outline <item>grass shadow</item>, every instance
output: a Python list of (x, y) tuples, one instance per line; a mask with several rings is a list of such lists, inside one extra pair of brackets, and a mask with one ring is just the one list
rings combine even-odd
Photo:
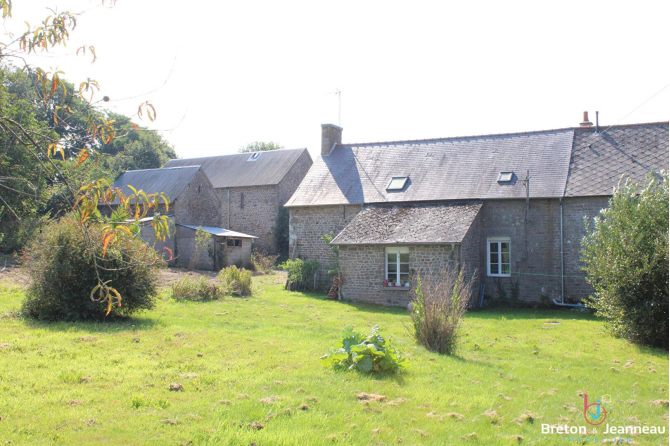
[(405, 385), (405, 372), (403, 371), (398, 372), (394, 373), (387, 372), (373, 373), (367, 373), (361, 372), (354, 370), (348, 370), (347, 368), (339, 367), (335, 367), (331, 369), (336, 373), (341, 374), (350, 374), (352, 373), (358, 376), (369, 379), (371, 381), (392, 381), (399, 385)]
[(158, 326), (163, 326), (160, 321), (149, 317), (140, 317), (123, 318), (117, 317), (108, 321), (76, 321), (72, 322), (62, 321), (53, 322), (36, 320), (24, 318), (24, 323), (31, 328), (44, 329), (49, 331), (60, 332), (101, 333), (147, 331), (152, 330)]
[(466, 313), (465, 318), (470, 319), (483, 319), (487, 320), (494, 319), (523, 319), (527, 320), (532, 319), (545, 320), (543, 319), (568, 320), (578, 320), (603, 321), (592, 312), (588, 310), (558, 308), (554, 309), (536, 308), (498, 308), (487, 308), (470, 310)]

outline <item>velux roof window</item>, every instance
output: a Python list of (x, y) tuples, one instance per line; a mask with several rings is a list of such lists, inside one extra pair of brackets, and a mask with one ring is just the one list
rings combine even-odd
[(247, 160), (248, 161), (255, 161), (260, 157), (261, 153), (262, 152), (255, 152), (251, 154)]
[(408, 176), (403, 176), (401, 177), (392, 177), (386, 189), (386, 190), (390, 192), (393, 191), (400, 191), (404, 189), (406, 185), (408, 180)]
[(497, 182), (499, 183), (503, 183), (512, 181), (514, 175), (514, 171), (501, 171), (500, 173), (499, 171), (499, 176)]

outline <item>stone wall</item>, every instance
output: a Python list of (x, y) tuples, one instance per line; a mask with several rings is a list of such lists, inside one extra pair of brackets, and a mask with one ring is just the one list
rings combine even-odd
[[(384, 287), (385, 273), (385, 247), (377, 245), (342, 245), (340, 249), (340, 262), (343, 281), (342, 286), (342, 295), (345, 300), (378, 304), (388, 306), (407, 306), (411, 299), (411, 293), (410, 288)], [(409, 246), (409, 256), (410, 270), (413, 275), (418, 274), (423, 277), (432, 276), (442, 271), (446, 268), (455, 266), (460, 258), (460, 245), (427, 245)]]
[(224, 228), (258, 237), (254, 242), (254, 248), (271, 253), (276, 252), (274, 237), (272, 233), (279, 207), (279, 188), (275, 185), (268, 186), (254, 186), (230, 188), (230, 203), (228, 196), (228, 188), (217, 189), (217, 193), (221, 202), (221, 223)]
[(321, 266), (317, 279), (320, 286), (324, 287), (329, 285), (331, 279), (327, 277), (327, 272), (334, 259), (333, 253), (321, 238), (324, 234), (331, 233), (335, 236), (361, 211), (361, 205), (340, 206), (325, 206), (290, 208), (289, 228), (290, 232), (289, 249), (289, 255), (291, 259), (300, 258), (307, 260), (317, 260)]
[[(525, 217), (526, 205), (525, 200), (486, 201), (480, 212), (481, 223), (480, 260), (481, 275), (486, 283), (486, 294), (488, 298), (500, 297), (500, 287), (510, 297), (514, 283), (518, 282), (519, 294), (520, 299), (526, 301), (539, 301), (547, 303), (554, 299), (560, 300), (561, 294), (560, 225), (560, 200), (534, 199), (529, 201), (528, 222)], [(585, 280), (579, 264), (581, 240), (585, 233), (584, 218), (591, 218), (607, 205), (607, 197), (581, 197), (564, 199), (563, 222), (564, 250), (564, 289), (566, 302), (576, 302), (590, 294), (591, 288)], [(486, 270), (487, 237), (511, 237), (511, 278), (496, 278), (487, 276)]]
[[(478, 272), (475, 289), (479, 292), (481, 282), (486, 283), (486, 299), (501, 298), (501, 291), (511, 298), (516, 284), (519, 299), (523, 301), (548, 303), (561, 297), (560, 220), (560, 205), (558, 199), (531, 199), (526, 220), (526, 200), (492, 200), (486, 201), (461, 244), (457, 261)], [(291, 231), (290, 256), (316, 260), (321, 264), (320, 282), (324, 287), (329, 282), (325, 274), (333, 258), (332, 253), (319, 237), (331, 231), (336, 235), (347, 225), (360, 210), (360, 206), (319, 206), (314, 207), (290, 208), (290, 225)], [(380, 247), (350, 247), (340, 246), (340, 263), (342, 271), (346, 273), (343, 286), (347, 299), (371, 302), (387, 305), (401, 305), (410, 298), (401, 291), (380, 289), (384, 274), (384, 252)], [(577, 302), (590, 294), (592, 290), (586, 281), (580, 267), (580, 250), (581, 240), (585, 233), (584, 218), (593, 219), (607, 204), (608, 197), (580, 197), (563, 199), (564, 271), (564, 289), (566, 302)], [(512, 277), (491, 277), (487, 275), (487, 241), (488, 237), (510, 237)], [(410, 267), (415, 270), (418, 258), (415, 250)]]
[(221, 206), (220, 201), (214, 189), (201, 169), (169, 208), (169, 213), (174, 214), (176, 223), (198, 226), (205, 226), (220, 227), (221, 223), (219, 210)]
[(583, 278), (584, 274), (581, 270), (580, 256), (581, 240), (586, 234), (585, 218), (592, 222), (593, 218), (598, 215), (600, 211), (608, 206), (609, 197), (582, 197), (578, 198), (564, 198), (563, 203), (563, 224), (565, 289), (566, 301), (576, 302), (590, 295), (594, 289)]

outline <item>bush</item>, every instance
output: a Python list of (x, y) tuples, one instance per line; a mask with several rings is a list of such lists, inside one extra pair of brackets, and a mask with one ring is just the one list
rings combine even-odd
[(231, 294), (237, 296), (247, 296), (252, 294), (252, 275), (251, 271), (235, 266), (229, 266), (229, 267), (222, 269), (219, 273), (217, 277), (226, 293), (227, 294)]
[(269, 255), (259, 251), (254, 251), (252, 254), (252, 263), (255, 270), (264, 274), (267, 274), (271, 272), (279, 255)]
[(170, 287), (171, 297), (176, 300), (203, 301), (208, 301), (221, 299), (225, 296), (226, 292), (225, 288), (215, 283), (210, 282), (206, 277), (200, 277), (200, 279), (196, 279), (189, 276), (186, 276), (174, 282)]
[[(28, 252), (29, 275), (31, 279), (22, 308), (23, 315), (34, 319), (53, 321), (104, 320), (107, 312), (107, 304), (91, 300), (91, 291), (98, 285), (97, 272), (104, 283), (108, 281), (122, 296), (121, 306), (113, 305), (109, 316), (128, 316), (139, 310), (153, 308), (156, 289), (156, 272), (153, 266), (159, 262), (154, 250), (125, 232), (119, 235), (119, 241), (102, 256), (102, 245), (94, 248), (100, 267), (96, 273), (92, 250), (87, 247), (89, 242), (78, 221), (71, 217), (65, 217), (58, 223), (53, 223), (43, 230), (41, 237), (36, 241)], [(90, 239), (94, 242), (103, 239), (101, 226), (91, 225), (89, 229)]]
[(596, 310), (596, 314), (606, 318), (609, 330), (615, 335), (637, 343), (668, 349), (668, 209), (668, 175), (664, 174), (662, 179), (650, 177), (646, 185), (641, 186), (628, 180), (620, 183), (609, 202), (609, 208), (602, 210), (590, 228), (587, 220), (587, 234), (582, 242), (582, 259), (588, 282), (594, 287), (594, 294), (584, 302), (589, 307)]
[(456, 351), (461, 320), (467, 309), (473, 290), (473, 278), (467, 279), (463, 269), (448, 268), (441, 273), (426, 275), (423, 279), (417, 275), (413, 288), (413, 299), (410, 305), (410, 315), (413, 327), (413, 334), (418, 343), (430, 350), (443, 354), (452, 354)]
[(390, 340), (383, 338), (379, 333), (379, 327), (375, 326), (369, 335), (355, 332), (352, 326), (348, 326), (344, 331), (342, 340), (325, 355), (320, 358), (326, 366), (351, 370), (355, 370), (366, 373), (375, 372), (395, 373), (405, 366), (407, 361), (392, 345)]
[(315, 282), (314, 277), (319, 268), (318, 262), (311, 260), (306, 261), (298, 258), (294, 260), (288, 260), (278, 266), (287, 272), (287, 284), (286, 288), (292, 291), (305, 290), (315, 290)]

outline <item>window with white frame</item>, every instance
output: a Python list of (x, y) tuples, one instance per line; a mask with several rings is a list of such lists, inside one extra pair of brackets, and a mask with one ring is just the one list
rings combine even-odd
[(409, 247), (386, 247), (386, 270), (385, 278), (388, 282), (388, 284), (396, 284), (400, 283), (402, 287), (409, 282), (410, 273), (409, 264)]
[(496, 237), (487, 239), (487, 276), (510, 277), (511, 275), (511, 241), (509, 237)]

